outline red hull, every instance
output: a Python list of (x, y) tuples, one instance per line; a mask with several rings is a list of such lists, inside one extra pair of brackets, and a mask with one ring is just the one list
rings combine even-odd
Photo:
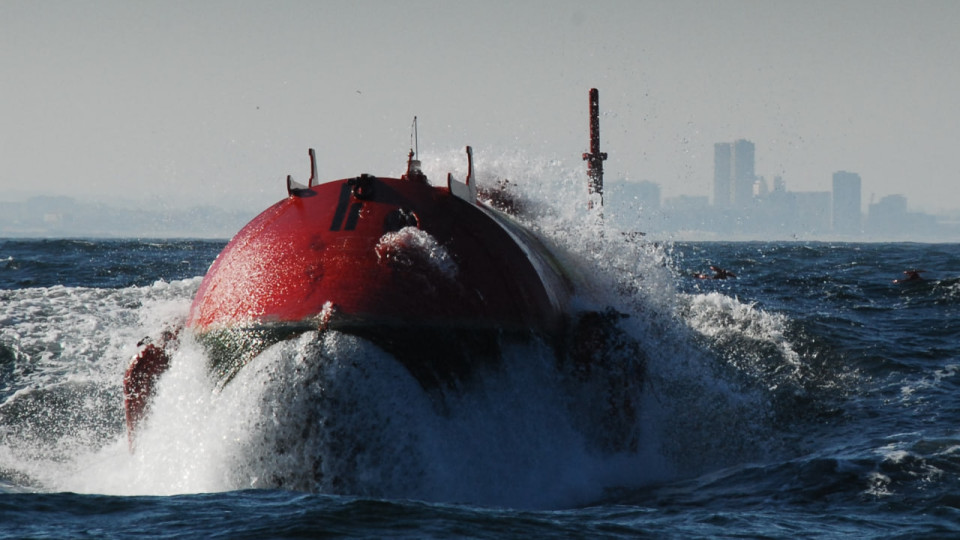
[[(206, 274), (193, 301), (185, 326), (208, 348), (211, 369), (224, 385), (254, 356), (273, 343), (310, 330), (332, 329), (366, 338), (395, 356), (427, 388), (463, 379), (480, 365), (497, 361), (503, 341), (538, 336), (551, 343), (562, 337), (572, 284), (552, 252), (540, 240), (509, 217), (476, 200), (476, 186), (449, 179), (447, 187), (430, 186), (411, 158), (408, 174), (401, 178), (379, 178), (367, 175), (308, 187), (295, 187), (288, 178), (289, 196), (257, 216), (228, 243)], [(125, 382), (127, 424), (131, 435), (144, 415), (156, 380), (169, 364), (169, 339), (159, 347), (150, 345), (131, 363)]]
[[(626, 368), (609, 376), (594, 368), (609, 353), (641, 356), (635, 344), (617, 326), (621, 315), (609, 309), (602, 312), (573, 313), (568, 304), (575, 285), (554, 249), (508, 216), (477, 200), (472, 171), (472, 153), (466, 148), (470, 171), (465, 184), (449, 178), (446, 187), (430, 186), (411, 150), (407, 173), (401, 178), (381, 178), (368, 175), (314, 185), (315, 161), (309, 186), (298, 186), (288, 177), (288, 196), (256, 217), (229, 242), (205, 275), (193, 302), (185, 325), (207, 348), (211, 368), (223, 386), (252, 358), (271, 344), (307, 331), (331, 329), (365, 338), (392, 354), (426, 388), (436, 388), (468, 378), (478, 367), (499, 360), (504, 342), (537, 337), (554, 348), (558, 362), (578, 380), (599, 378), (601, 384), (620, 390), (642, 384), (642, 369)], [(137, 425), (145, 417), (157, 380), (170, 364), (170, 353), (176, 345), (176, 332), (170, 332), (156, 345), (148, 345), (132, 362), (124, 380), (125, 410), (132, 448)], [(602, 161), (607, 155), (599, 151), (596, 93), (591, 91), (591, 153), (583, 156), (591, 161), (591, 190), (602, 194)], [(618, 394), (604, 401), (617, 405), (613, 415), (625, 416), (630, 400)], [(519, 206), (507, 198), (505, 207)]]
[(344, 179), (309, 188), (274, 205), (245, 226), (219, 255), (200, 286), (186, 324), (201, 334), (210, 330), (280, 323), (300, 323), (318, 317), (329, 302), (336, 312), (334, 323), (397, 326), (483, 328), (555, 332), (561, 322), (568, 285), (547, 252), (533, 237), (490, 208), (454, 197), (448, 188), (430, 186), (423, 180), (366, 177), (362, 180)]

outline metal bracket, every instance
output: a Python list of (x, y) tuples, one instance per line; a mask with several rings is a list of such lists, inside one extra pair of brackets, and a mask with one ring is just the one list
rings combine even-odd
[(317, 173), (315, 151), (312, 147), (308, 151), (311, 164), (311, 174), (308, 185), (304, 185), (294, 180), (291, 174), (287, 176), (287, 186), (288, 196), (301, 197), (312, 195), (313, 193), (310, 188), (314, 187), (317, 183)]
[(476, 204), (477, 194), (477, 188), (473, 170), (473, 163), (472, 148), (467, 145), (466, 150), (468, 162), (468, 169), (466, 181), (462, 183), (457, 180), (453, 177), (452, 173), (448, 173), (448, 188), (453, 195), (472, 204)]

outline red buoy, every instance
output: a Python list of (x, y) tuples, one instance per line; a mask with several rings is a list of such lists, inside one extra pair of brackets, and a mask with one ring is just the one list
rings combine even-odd
[[(397, 179), (366, 174), (318, 184), (315, 151), (309, 150), (311, 177), (306, 186), (287, 177), (288, 196), (261, 213), (234, 236), (210, 267), (194, 298), (184, 326), (206, 347), (213, 372), (223, 386), (256, 355), (270, 345), (308, 331), (336, 331), (364, 338), (394, 356), (426, 389), (437, 388), (468, 378), (480, 367), (499, 361), (504, 345), (536, 338), (556, 349), (558, 356), (582, 367), (621, 337), (614, 329), (619, 316), (608, 315), (579, 318), (571, 312), (570, 301), (577, 284), (563, 253), (508, 215), (478, 199), (471, 148), (466, 148), (468, 175), (463, 183), (449, 175), (445, 186), (431, 186), (411, 148), (406, 173)], [(170, 363), (170, 340), (146, 346), (132, 362), (124, 380), (125, 407), (130, 438), (145, 415), (158, 378)], [(596, 90), (591, 91), (591, 154), (583, 154), (590, 167), (593, 191), (602, 194), (602, 161), (607, 155), (600, 152)], [(584, 341), (580, 346), (568, 343), (572, 338)]]

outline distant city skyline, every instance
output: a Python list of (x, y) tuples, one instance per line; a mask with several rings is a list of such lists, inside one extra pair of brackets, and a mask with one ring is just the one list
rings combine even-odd
[[(910, 210), (904, 194), (891, 194), (863, 204), (863, 191), (870, 183), (857, 172), (841, 170), (831, 174), (831, 191), (791, 191), (781, 175), (770, 179), (757, 173), (755, 162), (764, 147), (750, 140), (738, 139), (731, 142), (714, 142), (713, 200), (707, 195), (683, 195), (662, 198), (662, 185), (652, 181), (607, 181), (604, 212), (612, 222), (626, 229), (649, 233), (654, 237), (674, 237), (705, 240), (801, 239), (858, 241), (865, 240), (960, 241), (960, 211), (937, 216)], [(21, 201), (0, 200), (0, 237), (170, 237), (229, 238), (264, 208), (238, 209), (201, 205), (185, 208), (170, 208), (161, 204), (152, 209), (136, 203), (111, 204), (104, 201), (80, 200), (64, 196), (34, 196)], [(277, 199), (283, 197), (277, 188)]]
[[(874, 241), (905, 240), (923, 242), (960, 242), (960, 211), (946, 218), (908, 211), (906, 196), (890, 195), (868, 205), (868, 213), (862, 214), (862, 234), (831, 230), (831, 192), (789, 192), (782, 181), (775, 179), (773, 189), (757, 195), (756, 203), (752, 208), (720, 210), (711, 206), (709, 196), (686, 195), (662, 198), (660, 185), (649, 181), (635, 182), (613, 181), (606, 184), (604, 213), (611, 224), (623, 230), (646, 233), (651, 240), (813, 240)], [(177, 209), (122, 205), (84, 201), (62, 196), (41, 196), (19, 201), (0, 201), (0, 238), (38, 237), (143, 238), (230, 238), (260, 211), (228, 210), (214, 206), (197, 206)]]
[(644, 223), (654, 232), (692, 234), (697, 232), (717, 238), (823, 238), (852, 240), (893, 238), (935, 241), (960, 240), (960, 211), (953, 217), (942, 219), (920, 212), (909, 212), (907, 197), (901, 194), (886, 195), (876, 202), (870, 200), (864, 209), (862, 193), (865, 180), (856, 172), (841, 170), (832, 173), (831, 191), (789, 191), (782, 176), (774, 176), (771, 190), (766, 178), (756, 172), (757, 146), (752, 140), (740, 139), (732, 142), (714, 142), (713, 201), (703, 195), (682, 195), (661, 199), (661, 184), (650, 181), (632, 183), (622, 182), (611, 190), (619, 195), (608, 198), (617, 209), (617, 222), (628, 227), (635, 222)]

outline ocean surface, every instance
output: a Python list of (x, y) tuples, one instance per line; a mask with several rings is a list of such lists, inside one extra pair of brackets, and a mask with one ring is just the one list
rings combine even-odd
[[(641, 346), (647, 372), (642, 386), (628, 389), (640, 412), (629, 427), (594, 416), (591, 398), (561, 383), (538, 346), (513, 349), (501, 368), (438, 408), (391, 358), (356, 340), (324, 338), (324, 354), (314, 357), (316, 333), (271, 347), (220, 393), (203, 372), (204, 352), (186, 338), (161, 382), (152, 416), (131, 455), (124, 429), (121, 380), (139, 340), (183, 319), (203, 275), (226, 242), (174, 240), (0, 240), (0, 538), (246, 537), (555, 538), (960, 538), (960, 245), (893, 243), (656, 243), (610, 234), (593, 242), (567, 241), (583, 258), (596, 288), (590, 301), (624, 314), (622, 326)], [(598, 443), (614, 429), (636, 430), (639, 442), (635, 450), (607, 451)], [(714, 264), (737, 275), (727, 280), (696, 279)], [(922, 281), (895, 284), (911, 267), (925, 270)], [(306, 376), (288, 366), (309, 361)]]

